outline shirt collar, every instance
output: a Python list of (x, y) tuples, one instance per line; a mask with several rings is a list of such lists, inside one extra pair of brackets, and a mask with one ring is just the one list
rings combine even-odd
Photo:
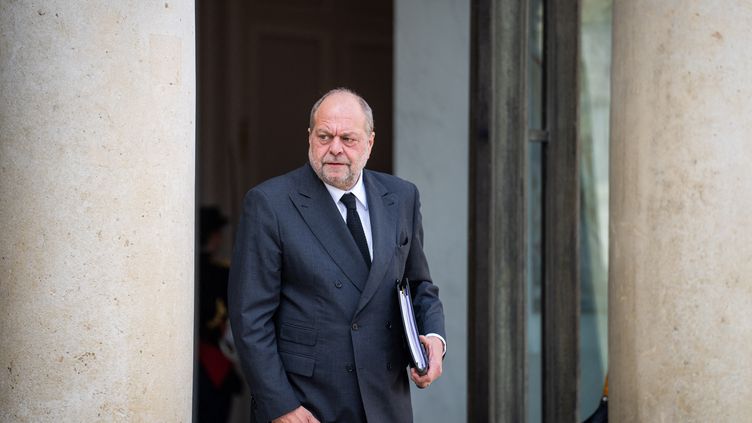
[(367, 200), (365, 188), (363, 181), (363, 174), (362, 170), (357, 182), (349, 191), (345, 191), (331, 185), (324, 183), (324, 184), (331, 196), (335, 203), (339, 203), (341, 196), (349, 192), (355, 195), (357, 199), (361, 204), (366, 212), (368, 209)]

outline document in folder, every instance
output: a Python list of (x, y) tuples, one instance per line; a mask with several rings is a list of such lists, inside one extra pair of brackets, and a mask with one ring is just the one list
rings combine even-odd
[(421, 376), (428, 372), (428, 359), (424, 348), (419, 338), (410, 291), (409, 282), (407, 278), (403, 278), (397, 285), (397, 293), (403, 326), (411, 360), (411, 364)]

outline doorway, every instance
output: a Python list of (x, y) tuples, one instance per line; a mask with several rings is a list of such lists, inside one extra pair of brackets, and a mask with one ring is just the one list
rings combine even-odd
[[(307, 162), (307, 130), (311, 105), (325, 92), (336, 87), (348, 87), (366, 98), (373, 110), (375, 119), (376, 143), (368, 163), (368, 169), (392, 173), (393, 166), (393, 1), (350, 2), (342, 0), (202, 0), (197, 2), (197, 72), (198, 90), (197, 113), (197, 197), (200, 206), (213, 206), (227, 222), (220, 245), (212, 253), (214, 262), (228, 267), (234, 232), (245, 192), (262, 181), (297, 168)], [(228, 421), (248, 421), (249, 398), (246, 392), (235, 396)], [(214, 304), (216, 298), (204, 298), (199, 294), (197, 309), (204, 310), (205, 303)], [(200, 289), (199, 292), (224, 291)], [(216, 317), (214, 311), (207, 320)]]

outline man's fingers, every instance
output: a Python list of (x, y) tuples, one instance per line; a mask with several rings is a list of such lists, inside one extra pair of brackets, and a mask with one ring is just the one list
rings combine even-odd
[(442, 348), (439, 347), (441, 340), (433, 341), (438, 338), (431, 338), (421, 335), (420, 334), (419, 340), (424, 346), (428, 355), (429, 367), (428, 371), (424, 376), (419, 375), (416, 369), (412, 368), (410, 370), (410, 375), (416, 386), (422, 389), (428, 388), (430, 384), (441, 376), (442, 372), (442, 365), (443, 357)]
[(318, 419), (308, 410), (304, 408), (305, 411), (307, 415), (305, 417), (305, 422), (310, 423), (320, 423)]
[(425, 378), (427, 377), (425, 376), (420, 376), (416, 369), (412, 368), (410, 370), (411, 377), (414, 382), (416, 386), (422, 389), (425, 387), (426, 382)]
[(309, 410), (302, 406), (299, 406), (298, 408), (279, 418), (272, 421), (272, 423), (321, 423), (313, 415)]
[(410, 368), (411, 376), (417, 387), (421, 389), (427, 388), (433, 380), (429, 369), (429, 372), (422, 376), (414, 368)]

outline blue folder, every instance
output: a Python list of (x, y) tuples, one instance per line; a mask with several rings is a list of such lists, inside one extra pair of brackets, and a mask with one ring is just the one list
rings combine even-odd
[(419, 339), (410, 290), (408, 278), (404, 278), (397, 283), (397, 293), (401, 316), (406, 340), (410, 356), (411, 366), (415, 368), (420, 375), (425, 375), (428, 370), (428, 358), (424, 347)]

